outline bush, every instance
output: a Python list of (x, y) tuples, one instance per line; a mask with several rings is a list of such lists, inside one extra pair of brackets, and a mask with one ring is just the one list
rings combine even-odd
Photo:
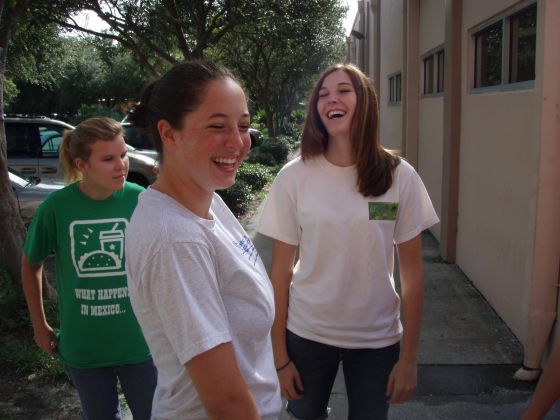
[(237, 180), (235, 184), (229, 188), (216, 191), (222, 198), (234, 215), (238, 217), (246, 213), (249, 208), (250, 203), (254, 197), (251, 187), (248, 184), (241, 180)]
[(237, 182), (244, 182), (250, 187), (252, 192), (257, 192), (263, 189), (268, 182), (272, 180), (272, 173), (268, 167), (262, 164), (256, 163), (243, 163), (239, 168), (237, 175)]
[(280, 163), (286, 161), (291, 150), (291, 145), (290, 138), (286, 136), (280, 136), (266, 141), (261, 145), (259, 150), (262, 152), (271, 154), (277, 162), (275, 163)]
[(0, 349), (0, 359), (3, 367), (7, 367), (15, 369), (17, 373), (24, 375), (34, 374), (48, 377), (54, 380), (66, 379), (68, 378), (62, 361), (56, 357), (52, 357), (38, 347), (32, 342), (22, 342), (14, 341), (4, 344)]
[(251, 150), (248, 156), (245, 161), (246, 163), (255, 164), (259, 164), (270, 167), (278, 165), (275, 157), (271, 153), (267, 152), (263, 152), (260, 147), (256, 147)]

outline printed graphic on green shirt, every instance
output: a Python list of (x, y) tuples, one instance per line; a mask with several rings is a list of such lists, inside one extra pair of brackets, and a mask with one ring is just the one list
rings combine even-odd
[(396, 220), (397, 213), (399, 204), (396, 202), (368, 202), (369, 210), (369, 220)]
[(123, 258), (124, 258), (124, 232), (127, 224), (127, 220), (123, 218), (116, 218), (112, 219), (90, 220), (75, 221), (71, 223), (69, 228), (70, 232), (72, 261), (78, 277), (105, 277), (126, 274)]

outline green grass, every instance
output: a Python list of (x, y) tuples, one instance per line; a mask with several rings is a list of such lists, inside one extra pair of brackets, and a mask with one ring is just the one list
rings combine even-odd
[[(3, 367), (22, 375), (28, 375), (35, 374), (39, 376), (54, 380), (67, 378), (63, 364), (59, 359), (52, 357), (36, 346), (32, 338), (33, 334), (25, 301), (21, 287), (14, 285), (4, 267), (0, 266), (0, 333), (2, 337), (0, 344), (0, 363)], [(48, 318), (55, 321), (55, 327), (58, 323), (56, 317), (56, 303), (44, 301)]]
[(4, 344), (0, 348), (0, 362), (4, 368), (8, 368), (20, 375), (29, 375), (34, 374), (46, 379), (59, 380), (68, 379), (63, 363), (57, 358), (50, 356), (33, 343), (15, 339)]

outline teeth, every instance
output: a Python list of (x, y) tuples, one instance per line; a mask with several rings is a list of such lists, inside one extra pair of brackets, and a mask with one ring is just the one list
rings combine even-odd
[(237, 161), (236, 160), (235, 158), (216, 158), (213, 160), (217, 163), (226, 164), (233, 164)]
[(332, 110), (334, 111), (329, 111), (327, 115), (329, 119), (341, 117), (345, 115), (345, 112), (338, 110)]

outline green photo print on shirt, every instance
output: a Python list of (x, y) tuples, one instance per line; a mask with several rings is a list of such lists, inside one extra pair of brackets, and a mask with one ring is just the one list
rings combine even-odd
[(123, 262), (124, 256), (124, 232), (128, 221), (124, 218), (116, 218), (112, 219), (104, 219), (75, 221), (70, 224), (70, 232), (72, 261), (78, 277), (105, 277), (126, 274)]
[(369, 212), (369, 220), (396, 220), (397, 213), (398, 209), (398, 202), (368, 202)]

